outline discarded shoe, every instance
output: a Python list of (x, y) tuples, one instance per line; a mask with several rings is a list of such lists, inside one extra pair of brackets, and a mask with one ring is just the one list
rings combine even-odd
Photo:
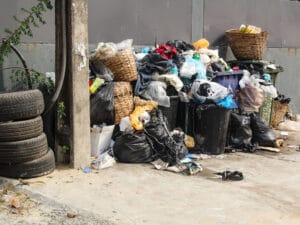
[(228, 180), (235, 181), (239, 181), (244, 179), (242, 172), (236, 171), (233, 172), (229, 171), (226, 171), (222, 172), (214, 173), (217, 175), (222, 176), (222, 180)]

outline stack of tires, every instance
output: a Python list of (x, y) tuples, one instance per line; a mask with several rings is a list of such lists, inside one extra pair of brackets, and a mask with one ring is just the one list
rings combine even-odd
[(44, 101), (42, 93), (38, 90), (31, 90), (25, 91), (0, 94), (0, 176), (15, 178), (27, 178), (36, 177), (48, 174), (54, 170), (55, 166), (55, 160), (53, 152), (48, 146), (46, 135), (43, 132), (43, 124), (41, 116), (40, 116), (44, 109)]

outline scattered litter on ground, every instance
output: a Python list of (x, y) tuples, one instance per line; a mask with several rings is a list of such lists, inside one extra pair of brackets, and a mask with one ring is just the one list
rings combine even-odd
[(74, 218), (78, 215), (77, 214), (72, 212), (68, 212), (67, 215), (68, 218)]
[(243, 173), (238, 171), (229, 171), (225, 170), (227, 171), (219, 172), (215, 173), (216, 175), (221, 176), (222, 180), (238, 181), (240, 181), (244, 179)]
[(92, 171), (93, 170), (89, 167), (82, 167), (81, 170), (85, 173), (91, 173)]

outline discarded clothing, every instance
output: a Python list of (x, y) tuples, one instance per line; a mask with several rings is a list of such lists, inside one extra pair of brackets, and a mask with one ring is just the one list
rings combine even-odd
[(169, 59), (173, 59), (177, 52), (176, 48), (166, 45), (161, 45), (153, 51), (156, 53), (159, 53), (162, 57), (169, 60)]
[(168, 84), (168, 85), (172, 85), (176, 90), (178, 93), (183, 87), (183, 83), (178, 76), (176, 76), (172, 74), (163, 74), (165, 75), (160, 75), (154, 76), (154, 80), (161, 81), (162, 81)]
[(166, 42), (166, 45), (176, 48), (176, 50), (180, 53), (190, 50), (194, 50), (194, 46), (190, 44), (185, 42), (185, 41), (176, 40), (172, 41), (170, 40)]
[(151, 53), (147, 55), (146, 55), (142, 60), (138, 62), (138, 72), (147, 75), (151, 75), (155, 73), (163, 74), (167, 74), (171, 69), (173, 66), (172, 62), (157, 53)]
[(172, 62), (178, 67), (176, 68), (181, 68), (182, 64), (184, 63), (185, 59), (182, 55), (177, 52), (176, 48), (166, 45), (161, 45), (156, 49), (154, 51), (155, 53), (159, 53), (162, 57), (168, 60), (172, 60)]

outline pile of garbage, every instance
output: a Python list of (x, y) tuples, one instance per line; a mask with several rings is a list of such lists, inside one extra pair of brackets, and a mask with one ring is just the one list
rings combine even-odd
[(133, 40), (126, 40), (120, 43), (99, 43), (90, 59), (90, 91), (91, 133), (93, 164), (94, 168), (105, 168), (112, 165), (117, 161), (127, 163), (153, 163), (157, 169), (173, 168), (176, 172), (184, 171), (191, 175), (202, 170), (201, 166), (195, 157), (190, 157), (192, 153), (222, 154), (227, 149), (237, 149), (241, 151), (254, 152), (261, 146), (275, 147), (276, 143), (276, 137), (272, 129), (259, 117), (259, 109), (263, 104), (265, 97), (278, 98), (277, 90), (272, 83), (268, 74), (261, 74), (238, 66), (232, 66), (219, 57), (218, 50), (210, 49), (207, 39), (201, 39), (192, 44), (177, 40), (165, 42), (153, 47), (145, 47), (141, 49), (133, 49)]

